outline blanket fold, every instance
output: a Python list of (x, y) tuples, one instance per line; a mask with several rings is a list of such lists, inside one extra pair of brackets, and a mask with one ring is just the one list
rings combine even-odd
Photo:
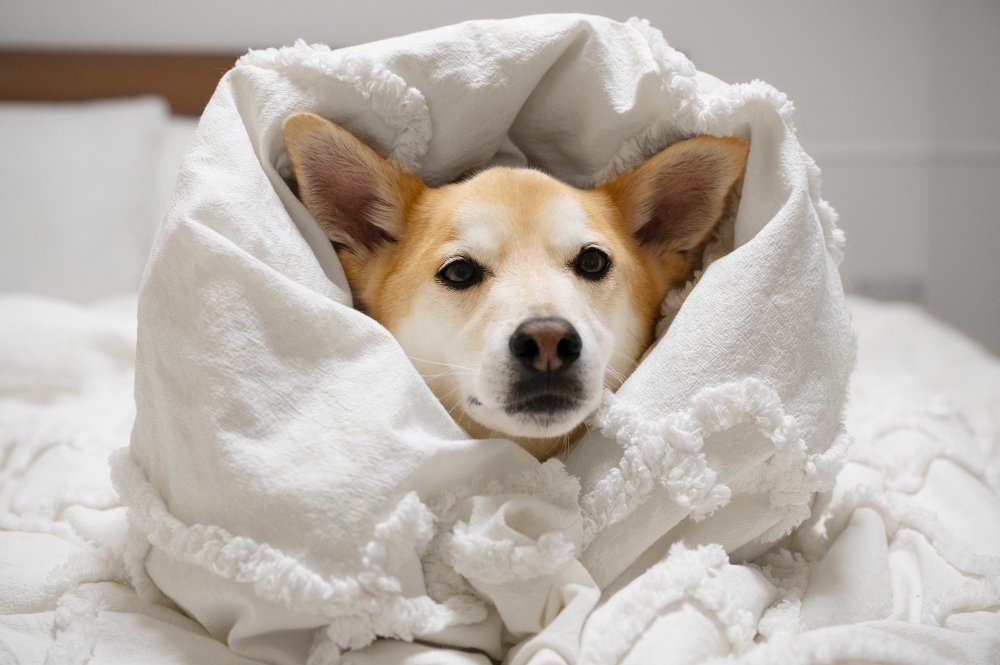
[[(842, 241), (833, 211), (820, 197), (817, 168), (797, 144), (786, 97), (762, 82), (731, 86), (700, 72), (647, 24), (568, 14), (473, 23), (341, 50), (303, 44), (247, 54), (223, 79), (205, 112), (150, 259), (140, 297), (136, 377), (137, 415), (130, 448), (114, 457), (115, 483), (129, 509), (128, 571), (145, 599), (167, 597), (240, 655), (276, 663), (368, 662), (373, 654), (414, 654), (440, 647), (440, 662), (484, 662), (613, 662), (632, 647), (601, 642), (602, 622), (614, 622), (615, 607), (641, 604), (651, 578), (664, 587), (657, 611), (697, 601), (701, 616), (649, 622), (666, 636), (709, 624), (734, 645), (749, 645), (774, 591), (761, 576), (726, 562), (726, 552), (752, 556), (789, 532), (809, 515), (814, 495), (829, 488), (848, 448), (841, 417), (855, 349), (837, 270)], [(607, 395), (583, 440), (562, 459), (540, 463), (508, 440), (469, 440), (438, 403), (387, 330), (351, 307), (350, 292), (332, 247), (286, 183), (290, 173), (279, 127), (285, 116), (307, 110), (331, 118), (436, 186), (488, 164), (532, 165), (578, 186), (599, 184), (681, 138), (703, 133), (743, 136), (752, 144), (739, 207), (696, 284), (668, 297), (663, 314), (671, 324), (616, 395)], [(731, 585), (738, 590), (731, 605), (716, 590)]]

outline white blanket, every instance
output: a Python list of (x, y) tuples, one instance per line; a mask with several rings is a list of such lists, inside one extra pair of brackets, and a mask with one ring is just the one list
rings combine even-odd
[[(140, 297), (136, 379), (137, 414), (131, 449), (114, 460), (115, 483), (129, 507), (130, 534), (126, 561), (134, 585), (147, 600), (163, 593), (240, 654), (291, 664), (312, 653), (315, 663), (386, 637), (478, 650), (500, 660), (512, 643), (520, 645), (513, 662), (529, 662), (553, 649), (550, 633), (578, 633), (602, 590), (621, 589), (680, 541), (750, 556), (786, 534), (808, 515), (814, 492), (829, 487), (846, 450), (841, 414), (854, 346), (836, 267), (838, 244), (832, 211), (818, 198), (816, 169), (797, 144), (784, 96), (763, 83), (731, 87), (700, 73), (647, 25), (576, 16), (549, 16), (499, 22), (474, 23), (340, 51), (304, 45), (247, 55), (226, 75), (206, 109), (176, 197), (156, 240)], [(596, 413), (591, 431), (564, 460), (540, 464), (508, 441), (470, 441), (442, 409), (387, 331), (349, 306), (349, 292), (331, 247), (286, 184), (281, 120), (303, 109), (334, 119), (436, 185), (489, 163), (531, 163), (575, 184), (600, 183), (679, 138), (701, 133), (744, 135), (752, 146), (735, 227), (736, 250), (710, 266), (665, 335), (621, 389)], [(567, 661), (580, 657), (587, 640), (558, 650)]]
[[(17, 434), (2, 515), (26, 583), (0, 576), (14, 602), (0, 626), (13, 654), (47, 655), (53, 663), (131, 659), (146, 662), (411, 663), (588, 663), (697, 662), (736, 655), (750, 662), (926, 662), (929, 656), (989, 663), (998, 605), (996, 519), (995, 454), (918, 402), (907, 421), (920, 440), (884, 444), (898, 410), (866, 414), (856, 422), (865, 435), (832, 494), (813, 507), (814, 493), (829, 488), (846, 452), (842, 413), (854, 347), (836, 268), (840, 245), (832, 211), (818, 198), (816, 169), (796, 143), (785, 98), (762, 82), (732, 87), (700, 73), (644, 23), (561, 16), (470, 24), (342, 51), (307, 46), (250, 54), (225, 78), (204, 117), (170, 213), (157, 238), (140, 299), (133, 444), (113, 457), (115, 484), (129, 510), (126, 537), (117, 500), (79, 498), (77, 478), (59, 474), (69, 498), (26, 475), (54, 434)], [(682, 293), (667, 299), (670, 328), (627, 383), (600, 408), (589, 433), (565, 459), (540, 463), (509, 441), (469, 441), (437, 403), (386, 331), (353, 309), (335, 253), (285, 183), (281, 119), (307, 109), (339, 121), (434, 184), (486, 163), (531, 163), (579, 185), (611, 177), (672, 140), (697, 133), (739, 134), (751, 140), (751, 155), (734, 229), (736, 250), (712, 263), (676, 313)], [(41, 421), (16, 388), (8, 417), (26, 432)], [(977, 506), (974, 516), (948, 515), (948, 530), (925, 513), (955, 505)], [(46, 561), (20, 561), (62, 539)], [(44, 574), (74, 551), (79, 554), (44, 583)], [(101, 368), (106, 354), (97, 342), (89, 356)], [(100, 520), (74, 516), (88, 505)]]

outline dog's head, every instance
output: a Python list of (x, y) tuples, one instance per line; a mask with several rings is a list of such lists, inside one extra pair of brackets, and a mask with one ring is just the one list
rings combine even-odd
[(344, 129), (315, 115), (300, 113), (285, 120), (284, 134), (302, 200), (336, 247), (357, 304), (392, 332), (443, 405), (473, 435), (486, 438), (495, 433), (513, 438), (539, 457), (550, 456), (598, 405), (604, 388), (618, 388), (652, 340), (657, 310), (668, 289), (687, 278), (745, 166), (748, 147), (743, 139), (701, 136), (677, 143), (630, 171), (594, 190), (578, 190), (536, 170), (493, 168), (455, 184), (431, 189), (396, 163), (384, 159)]

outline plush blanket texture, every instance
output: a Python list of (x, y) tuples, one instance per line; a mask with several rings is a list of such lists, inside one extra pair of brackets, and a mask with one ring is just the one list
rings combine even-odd
[[(85, 497), (39, 494), (36, 506), (24, 474), (50, 443), (16, 445), (3, 519), (77, 554), (42, 587), (39, 579), (20, 587), (2, 629), (54, 662), (101, 661), (131, 648), (173, 662), (364, 663), (583, 663), (706, 662), (716, 658), (797, 662), (986, 662), (997, 651), (998, 558), (995, 452), (957, 417), (899, 388), (889, 410), (879, 383), (853, 413), (864, 442), (849, 455), (844, 409), (855, 344), (837, 271), (842, 239), (818, 190), (818, 170), (796, 142), (788, 100), (764, 82), (730, 86), (699, 71), (649, 26), (575, 15), (468, 24), (344, 50), (304, 45), (246, 55), (224, 78), (206, 111), (148, 265), (139, 301), (132, 442), (112, 457), (112, 479), (128, 518), (106, 486)], [(679, 138), (701, 133), (742, 135), (752, 146), (728, 254), (716, 255), (694, 286), (667, 298), (663, 312), (670, 325), (631, 377), (594, 415), (588, 434), (564, 459), (540, 463), (510, 441), (470, 441), (446, 414), (387, 331), (355, 309), (333, 248), (291, 191), (280, 127), (285, 116), (306, 109), (334, 119), (435, 185), (487, 164), (531, 164), (579, 186), (602, 182)], [(98, 343), (81, 356), (118, 382), (128, 375)], [(49, 441), (35, 431), (15, 385), (12, 418), (28, 441)]]
[[(997, 662), (1000, 628), (1000, 541), (1000, 362), (915, 309), (854, 301), (850, 304), (860, 342), (858, 370), (852, 379), (847, 421), (856, 438), (831, 496), (818, 503), (812, 518), (786, 539), (749, 563), (729, 562), (719, 547), (678, 548), (586, 617), (550, 623), (544, 632), (553, 659), (606, 663), (680, 662), (811, 663), (991, 664)], [(0, 663), (246, 664), (276, 661), (272, 656), (241, 657), (171, 605), (140, 600), (123, 564), (127, 513), (112, 487), (105, 459), (126, 443), (134, 414), (132, 391), (135, 311), (127, 302), (88, 308), (31, 298), (0, 296)], [(340, 659), (350, 663), (487, 663), (482, 656), (393, 640), (380, 640)]]

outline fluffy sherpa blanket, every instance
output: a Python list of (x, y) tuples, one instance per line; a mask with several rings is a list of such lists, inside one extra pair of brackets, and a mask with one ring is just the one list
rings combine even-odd
[[(144, 598), (172, 601), (240, 655), (272, 663), (399, 662), (408, 654), (439, 649), (427, 662), (618, 663), (640, 636), (654, 630), (653, 649), (665, 659), (697, 647), (700, 612), (715, 616), (731, 645), (749, 646), (763, 610), (775, 601), (775, 587), (758, 569), (730, 564), (754, 557), (808, 518), (817, 492), (830, 488), (847, 450), (842, 411), (855, 348), (837, 270), (841, 241), (834, 214), (819, 196), (817, 168), (797, 143), (786, 97), (762, 82), (731, 86), (699, 71), (647, 24), (578, 16), (547, 16), (497, 22), (476, 22), (343, 50), (303, 45), (248, 54), (225, 76), (206, 110), (167, 217), (159, 232), (140, 294), (136, 378), (137, 414), (130, 447), (113, 459), (114, 482), (129, 510), (126, 562), (132, 583)], [(531, 164), (577, 186), (603, 182), (676, 140), (696, 134), (741, 135), (752, 148), (732, 233), (733, 250), (711, 262), (694, 287), (669, 297), (663, 312), (670, 326), (624, 385), (594, 415), (587, 434), (564, 459), (541, 463), (507, 440), (469, 440), (438, 403), (388, 332), (351, 306), (349, 289), (330, 243), (287, 185), (288, 165), (280, 129), (285, 116), (307, 110), (334, 119), (435, 186), (485, 164)]]

